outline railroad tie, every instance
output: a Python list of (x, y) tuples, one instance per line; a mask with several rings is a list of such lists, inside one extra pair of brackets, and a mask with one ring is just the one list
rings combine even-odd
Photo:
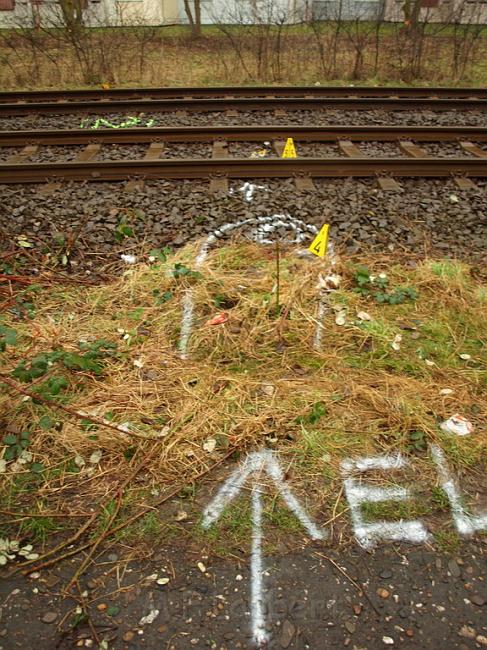
[[(210, 185), (209, 189), (210, 193), (220, 193), (218, 192), (228, 193), (228, 179), (224, 176), (219, 176), (210, 178)], [(223, 158), (229, 158), (228, 149), (228, 143), (225, 141), (214, 141), (212, 147), (212, 159)]]
[(144, 160), (158, 160), (165, 147), (165, 142), (151, 142), (149, 147), (144, 156)]
[(77, 155), (75, 159), (76, 162), (86, 162), (94, 159), (98, 154), (101, 148), (101, 144), (95, 143), (90, 143), (81, 151)]
[(281, 158), (286, 144), (286, 140), (274, 140), (273, 143), (273, 148), (278, 157)]
[(26, 145), (21, 151), (20, 153), (14, 154), (8, 158), (7, 162), (13, 164), (25, 163), (28, 159), (38, 151), (38, 145)]
[(473, 143), (469, 141), (461, 141), (460, 144), (463, 149), (467, 152), (478, 158), (487, 158), (487, 151), (481, 148)]
[(353, 158), (363, 158), (364, 154), (352, 141), (348, 140), (339, 140), (338, 143), (339, 147), (344, 154), (348, 157)]
[(462, 176), (454, 176), (454, 180), (459, 189), (462, 190), (478, 189), (478, 186), (470, 179), (466, 177)]
[(378, 185), (382, 191), (399, 191), (402, 189), (400, 184), (394, 179), (392, 177), (379, 175), (377, 178)]
[(311, 177), (304, 175), (296, 176), (294, 180), (296, 188), (298, 192), (315, 191), (316, 187)]
[[(224, 114), (228, 117), (238, 117), (238, 111), (235, 109), (227, 109)], [(225, 94), (224, 99), (230, 100), (235, 99), (235, 95), (226, 95)]]
[[(350, 140), (339, 140), (338, 143), (341, 150), (346, 156), (351, 158), (364, 157), (364, 153)], [(397, 191), (401, 190), (401, 187), (393, 178), (379, 175), (377, 179), (380, 188), (384, 191)]]
[(398, 142), (400, 147), (403, 152), (410, 157), (415, 158), (427, 158), (431, 157), (426, 151), (414, 143), (407, 140)]
[(212, 147), (212, 158), (229, 158), (228, 151), (228, 143), (225, 141), (214, 141)]
[[(400, 144), (401, 149), (410, 157), (421, 158), (426, 158), (431, 156), (423, 149), (410, 141), (401, 141)], [(453, 178), (458, 188), (461, 190), (477, 189), (476, 183), (465, 177), (456, 175)], [(478, 149), (476, 146), (471, 143), (464, 143), (467, 144), (471, 144), (473, 148)]]

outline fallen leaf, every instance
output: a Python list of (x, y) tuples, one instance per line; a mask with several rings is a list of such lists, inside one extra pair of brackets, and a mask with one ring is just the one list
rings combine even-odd
[(367, 312), (363, 311), (359, 311), (357, 314), (357, 318), (360, 320), (365, 321), (371, 321), (372, 319), (372, 318)]

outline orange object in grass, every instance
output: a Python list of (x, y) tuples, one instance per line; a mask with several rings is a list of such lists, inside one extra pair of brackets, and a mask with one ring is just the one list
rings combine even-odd
[(211, 319), (206, 322), (205, 325), (219, 325), (224, 323), (228, 320), (228, 316), (229, 317), (227, 313), (224, 312), (217, 315)]

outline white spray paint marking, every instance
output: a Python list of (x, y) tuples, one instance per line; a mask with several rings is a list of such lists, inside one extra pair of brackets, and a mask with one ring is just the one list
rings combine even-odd
[[(220, 239), (232, 231), (247, 226), (253, 226), (250, 238), (258, 243), (265, 245), (273, 242), (268, 236), (279, 228), (285, 228), (293, 231), (293, 238), (286, 241), (297, 244), (302, 243), (306, 238), (306, 234), (316, 235), (317, 227), (294, 218), (287, 214), (277, 214), (272, 216), (262, 216), (225, 224), (211, 233), (203, 243), (195, 259), (195, 270), (199, 270), (204, 262), (211, 247)], [(192, 288), (188, 288), (185, 292), (182, 302), (182, 315), (179, 345), (179, 354), (181, 359), (188, 359), (188, 345), (194, 322), (194, 304)]]
[(405, 488), (393, 486), (385, 488), (364, 485), (357, 479), (350, 476), (353, 471), (362, 472), (374, 470), (391, 470), (404, 467), (407, 463), (402, 456), (400, 454), (392, 456), (366, 457), (355, 460), (344, 460), (341, 465), (344, 476), (344, 485), (345, 493), (349, 506), (355, 538), (364, 549), (371, 549), (380, 541), (386, 540), (397, 541), (407, 541), (418, 544), (427, 541), (429, 536), (425, 527), (420, 520), (402, 521), (388, 521), (368, 522), (363, 518), (362, 506), (366, 503), (377, 503), (383, 501), (400, 501), (410, 499), (410, 491)]
[[(324, 330), (324, 325), (325, 317), (329, 309), (329, 303), (330, 293), (335, 289), (323, 288), (320, 291), (317, 314), (317, 321), (313, 345), (314, 350), (318, 352), (322, 350), (322, 337)], [(327, 249), (326, 258), (328, 262), (327, 274), (333, 274), (333, 268), (336, 264), (338, 260), (334, 250), (333, 242), (329, 239)]]
[(258, 482), (262, 473), (266, 473), (272, 481), (286, 504), (299, 520), (312, 539), (321, 540), (325, 538), (326, 533), (314, 524), (285, 482), (284, 474), (273, 452), (269, 450), (263, 450), (249, 455), (241, 465), (237, 467), (224, 483), (212, 501), (203, 512), (203, 527), (207, 528), (216, 522), (226, 507), (238, 496), (247, 480), (251, 477), (254, 481), (252, 488), (252, 526), (251, 565), (251, 619), (253, 638), (258, 647), (262, 647), (268, 641), (265, 626), (263, 586), (262, 529), (262, 507), (261, 494)]
[(253, 525), (252, 534), (251, 557), (251, 624), (255, 641), (260, 647), (266, 643), (268, 636), (265, 627), (264, 607), (263, 598), (263, 569), (262, 546), (262, 503), (260, 491), (257, 485), (254, 484), (252, 488), (252, 519)]
[(257, 189), (268, 189), (264, 186), (257, 185), (247, 182), (245, 182), (242, 187), (238, 189), (244, 194), (244, 198), (247, 202), (251, 202), (253, 199), (253, 195)]
[(487, 514), (477, 515), (470, 515), (466, 513), (463, 505), (462, 498), (453, 476), (450, 471), (444, 454), (439, 446), (432, 444), (430, 450), (432, 457), (438, 469), (438, 473), (441, 487), (446, 494), (450, 503), (453, 518), (456, 528), (461, 535), (470, 536), (479, 531), (487, 531)]

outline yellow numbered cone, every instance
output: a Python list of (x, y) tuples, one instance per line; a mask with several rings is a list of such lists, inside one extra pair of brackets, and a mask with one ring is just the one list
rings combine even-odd
[(325, 257), (327, 249), (329, 229), (329, 224), (324, 224), (309, 247), (308, 250), (315, 255), (319, 257)]
[(282, 158), (297, 158), (296, 148), (295, 147), (293, 139), (294, 138), (288, 137), (282, 154)]

